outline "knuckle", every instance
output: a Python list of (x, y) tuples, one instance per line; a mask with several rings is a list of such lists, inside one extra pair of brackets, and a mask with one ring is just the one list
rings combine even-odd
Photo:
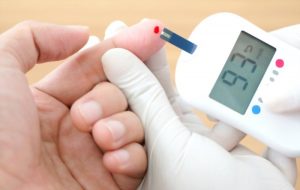
[(16, 27), (18, 30), (26, 31), (30, 31), (30, 28), (37, 24), (37, 22), (33, 20), (26, 20), (24, 21), (23, 21), (17, 24)]
[(20, 68), (24, 71), (26, 71), (30, 69), (34, 63), (35, 59), (31, 56), (27, 56), (26, 52), (35, 52), (34, 35), (33, 37), (32, 29), (36, 22), (31, 20), (27, 20), (16, 24), (12, 29), (11, 28), (7, 34), (8, 36), (4, 37), (0, 45), (0, 54), (5, 55), (10, 58), (15, 65), (13, 66), (16, 66)]
[(132, 111), (126, 111), (125, 113), (127, 118), (132, 118), (136, 120), (139, 120), (139, 117)]
[(144, 130), (143, 125), (138, 115), (131, 111), (126, 111), (124, 114), (124, 118), (128, 120), (129, 120), (131, 121), (127, 121), (134, 129), (135, 133), (139, 140), (142, 140), (144, 137)]
[(108, 93), (118, 98), (118, 101), (119, 99), (122, 107), (126, 107), (128, 106), (127, 99), (123, 92), (115, 85), (109, 82), (102, 82), (98, 84), (94, 88), (97, 93), (100, 92), (102, 92), (106, 90), (107, 92)]
[(126, 119), (127, 118), (131, 118), (132, 122), (139, 126), (143, 125), (142, 124), (140, 118), (139, 119), (138, 115), (131, 111), (126, 111), (125, 114)]

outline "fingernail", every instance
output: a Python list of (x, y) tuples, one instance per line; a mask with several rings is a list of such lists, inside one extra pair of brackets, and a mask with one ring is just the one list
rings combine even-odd
[(123, 124), (121, 122), (112, 120), (107, 120), (109, 121), (105, 121), (105, 125), (109, 131), (110, 131), (114, 141), (117, 141), (123, 137), (125, 133), (125, 128)]
[(79, 109), (80, 113), (84, 119), (87, 124), (91, 125), (95, 123), (95, 122), (101, 118), (102, 114), (102, 110), (99, 104), (95, 101), (88, 101), (79, 106)]
[(123, 165), (123, 166), (127, 164), (129, 161), (130, 157), (129, 152), (123, 149), (119, 149), (121, 150), (118, 150), (112, 153), (112, 154), (118, 161), (121, 166)]

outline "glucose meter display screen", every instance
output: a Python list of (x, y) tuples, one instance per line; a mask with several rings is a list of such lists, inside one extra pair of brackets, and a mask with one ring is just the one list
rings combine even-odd
[(245, 114), (246, 111), (267, 69), (275, 53), (276, 49), (246, 32), (242, 31), (239, 36), (213, 88), (209, 96), (211, 98), (241, 114)]

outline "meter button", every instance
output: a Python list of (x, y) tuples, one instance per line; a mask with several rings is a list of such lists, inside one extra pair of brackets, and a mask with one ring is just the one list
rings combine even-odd
[(255, 114), (259, 114), (261, 111), (261, 109), (259, 105), (254, 105), (252, 108), (252, 113)]
[(274, 75), (278, 75), (280, 73), (276, 70), (272, 70), (274, 71), (272, 72)]
[(277, 59), (276, 61), (276, 65), (278, 68), (282, 68), (284, 65), (284, 61), (281, 59)]

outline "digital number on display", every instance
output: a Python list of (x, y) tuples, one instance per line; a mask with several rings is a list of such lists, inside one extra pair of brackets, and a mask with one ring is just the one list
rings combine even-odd
[(236, 111), (241, 114), (245, 114), (246, 111), (262, 79), (276, 51), (276, 49), (266, 43), (247, 33), (242, 31), (239, 36), (218, 78), (213, 87), (210, 93), (209, 97), (230, 108)]

